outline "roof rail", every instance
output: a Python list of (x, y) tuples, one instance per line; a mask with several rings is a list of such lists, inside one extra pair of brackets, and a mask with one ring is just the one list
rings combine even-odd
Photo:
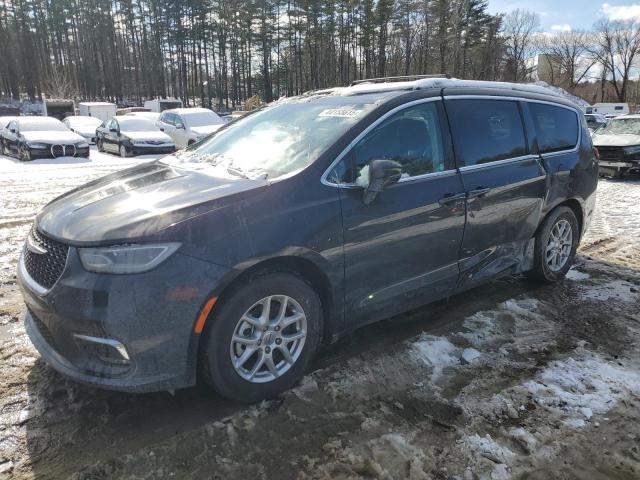
[(354, 86), (359, 84), (368, 83), (382, 83), (404, 81), (418, 80), (422, 79), (437, 78), (451, 79), (451, 76), (447, 74), (432, 74), (428, 75), (417, 75), (397, 76), (389, 77), (371, 78), (352, 81), (349, 86)]

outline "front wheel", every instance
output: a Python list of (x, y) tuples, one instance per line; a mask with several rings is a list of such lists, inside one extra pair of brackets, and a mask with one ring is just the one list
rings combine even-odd
[(303, 375), (320, 342), (322, 327), (322, 307), (317, 294), (309, 284), (295, 275), (280, 273), (273, 273), (256, 278), (237, 289), (216, 308), (203, 338), (203, 352), (202, 363), (205, 380), (217, 391), (224, 396), (239, 401), (250, 403), (274, 397), (293, 386)]
[(127, 158), (129, 155), (127, 150), (125, 146), (124, 145), (120, 145), (119, 150), (120, 157), (125, 158)]
[(103, 140), (99, 138), (96, 141), (97, 150), (100, 152), (104, 152), (104, 149)]
[(534, 279), (546, 283), (552, 283), (563, 279), (573, 263), (578, 245), (580, 234), (578, 222), (575, 215), (569, 207), (557, 207), (546, 219), (539, 230), (535, 238), (534, 257), (534, 268), (527, 274)]
[(26, 145), (21, 145), (19, 149), (19, 160), (22, 161), (31, 161), (31, 153), (29, 149)]

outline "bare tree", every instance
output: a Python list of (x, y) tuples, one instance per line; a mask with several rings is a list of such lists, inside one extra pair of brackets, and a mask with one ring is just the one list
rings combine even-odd
[(505, 37), (507, 50), (506, 55), (506, 76), (515, 81), (524, 81), (530, 72), (531, 68), (527, 67), (526, 62), (532, 56), (536, 48), (535, 38), (540, 24), (540, 20), (537, 13), (521, 9), (516, 9), (507, 14), (504, 19), (503, 26), (503, 33)]
[(540, 50), (549, 56), (553, 71), (553, 67), (557, 67), (558, 72), (553, 72), (560, 78), (554, 78), (552, 83), (558, 84), (571, 90), (575, 89), (578, 84), (583, 81), (588, 73), (598, 61), (596, 58), (589, 54), (592, 38), (590, 35), (583, 31), (572, 31), (570, 32), (563, 32), (550, 36), (542, 35), (540, 43)]
[(635, 21), (616, 21), (602, 20), (597, 24), (594, 44), (590, 50), (592, 55), (602, 66), (604, 71), (609, 72), (608, 80), (612, 84), (619, 102), (626, 102), (630, 74), (637, 62), (640, 51), (640, 27)]

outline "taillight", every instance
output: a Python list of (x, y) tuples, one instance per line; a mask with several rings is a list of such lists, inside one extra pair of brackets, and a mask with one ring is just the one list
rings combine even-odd
[(593, 151), (597, 161), (601, 160), (600, 159), (600, 155), (598, 149), (595, 147), (593, 147)]

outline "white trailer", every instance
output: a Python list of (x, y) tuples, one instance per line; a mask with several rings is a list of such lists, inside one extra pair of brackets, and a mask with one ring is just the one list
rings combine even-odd
[(585, 113), (588, 114), (596, 114), (617, 116), (620, 115), (625, 115), (629, 113), (629, 105), (626, 103), (595, 103), (594, 105), (587, 107)]
[(112, 117), (116, 115), (117, 106), (113, 103), (105, 102), (81, 102), (78, 104), (79, 108), (79, 116), (89, 116), (97, 118), (103, 121), (106, 121)]
[(159, 113), (164, 111), (168, 109), (181, 108), (183, 107), (182, 101), (178, 99), (170, 99), (158, 99), (145, 101), (144, 108), (149, 110), (150, 112), (154, 112)]

